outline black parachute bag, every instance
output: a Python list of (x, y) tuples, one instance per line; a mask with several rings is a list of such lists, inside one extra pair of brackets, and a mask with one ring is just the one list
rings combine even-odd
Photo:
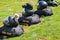
[(10, 27), (4, 26), (0, 28), (0, 36), (1, 34), (0, 39), (3, 38), (1, 39), (12, 37), (21, 36), (24, 32), (23, 28), (20, 26), (14, 27)]
[(33, 24), (38, 24), (40, 21), (39, 16), (36, 14), (31, 15), (33, 16), (23, 17), (19, 18), (19, 20), (18, 20), (20, 25), (28, 25), (29, 26)]
[(47, 2), (43, 1), (39, 1), (38, 5), (37, 6), (37, 10), (33, 13), (39, 15), (39, 17), (42, 17), (43, 13), (42, 12), (43, 9), (47, 8), (48, 5)]
[(42, 15), (45, 16), (49, 16), (53, 15), (52, 9), (47, 7), (48, 8), (42, 9)]
[(24, 30), (23, 30), (22, 26), (18, 26), (18, 23), (16, 22), (14, 17), (10, 16), (7, 18), (8, 19), (3, 21), (4, 26), (0, 28), (0, 34), (1, 36), (0, 37), (4, 38), (6, 37), (10, 37), (21, 36), (19, 35), (23, 34)]
[(27, 17), (27, 19), (31, 19), (30, 23), (31, 21), (31, 25), (34, 24), (38, 24), (40, 21), (40, 19), (38, 15), (37, 14), (33, 14), (32, 16)]
[(34, 11), (36, 12), (34, 13), (39, 15), (39, 17), (45, 16), (49, 16), (53, 15), (52, 9), (48, 7), (48, 6), (47, 2), (43, 1), (41, 1), (38, 3), (37, 10), (38, 11)]

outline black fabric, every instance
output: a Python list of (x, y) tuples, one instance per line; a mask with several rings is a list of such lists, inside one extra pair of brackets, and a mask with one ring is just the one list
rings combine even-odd
[(2, 37), (3, 38), (5, 36), (9, 37), (13, 37), (22, 35), (24, 31), (22, 27), (19, 26), (15, 27), (8, 27), (4, 26), (0, 28), (0, 36), (1, 34), (0, 39)]
[(52, 9), (50, 8), (46, 8), (42, 10), (43, 15), (45, 16), (49, 16), (53, 15)]
[(42, 10), (37, 10), (33, 13), (39, 15), (40, 18), (42, 15)]
[[(36, 24), (40, 22), (39, 17), (37, 14), (33, 14), (32, 16), (24, 17), (20, 17), (18, 21), (19, 21), (20, 24), (26, 24), (24, 25), (28, 24), (29, 26), (33, 24)], [(23, 20), (27, 20), (29, 22), (23, 22)]]
[(33, 14), (32, 16), (26, 18), (28, 19), (32, 19), (31, 22), (33, 24), (38, 24), (40, 21), (39, 16), (37, 14)]
[(36, 10), (34, 14), (38, 14), (39, 16), (40, 17), (45, 16), (49, 16), (53, 15), (52, 9), (47, 7), (48, 8), (45, 8), (41, 10)]

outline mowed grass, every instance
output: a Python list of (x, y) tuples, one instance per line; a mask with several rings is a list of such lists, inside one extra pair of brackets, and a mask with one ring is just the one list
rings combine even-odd
[[(24, 34), (18, 37), (11, 38), (5, 39), (8, 40), (60, 40), (60, 6), (56, 7), (51, 7), (53, 11), (54, 15), (52, 16), (44, 17), (40, 18), (41, 22), (41, 23), (34, 25), (29, 26), (25, 26), (23, 27), (25, 32), (24, 33)], [(22, 10), (22, 5), (27, 2), (31, 3), (34, 7), (34, 10), (36, 10), (36, 8), (37, 0), (0, 0), (0, 25), (2, 25), (2, 23), (3, 19), (10, 15), (14, 15), (16, 13), (21, 13), (23, 9)], [(56, 1), (60, 1), (60, 0), (56, 0)]]

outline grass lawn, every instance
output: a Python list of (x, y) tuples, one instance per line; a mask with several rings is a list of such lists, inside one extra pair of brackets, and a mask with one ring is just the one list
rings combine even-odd
[[(25, 32), (24, 33), (22, 36), (11, 38), (5, 39), (8, 40), (60, 40), (60, 6), (56, 7), (51, 7), (53, 11), (54, 15), (52, 16), (44, 17), (40, 18), (41, 22), (41, 23), (34, 25), (29, 26), (31, 27), (25, 26), (23, 27)], [(21, 13), (23, 9), (22, 10), (22, 5), (26, 3), (27, 2), (31, 3), (34, 7), (34, 10), (36, 10), (36, 8), (37, 0), (0, 0), (0, 25), (3, 25), (2, 20), (3, 22), (3, 19), (10, 15), (14, 15), (16, 13)], [(56, 1), (60, 1), (60, 0), (56, 0)]]

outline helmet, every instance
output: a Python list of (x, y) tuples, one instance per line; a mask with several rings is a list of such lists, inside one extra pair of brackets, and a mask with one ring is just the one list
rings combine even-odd
[(38, 5), (37, 6), (38, 9), (43, 9), (47, 7), (48, 6), (47, 2), (43, 1), (39, 1)]
[(10, 24), (7, 16), (3, 21), (3, 23), (5, 26), (9, 26)]
[(33, 15), (34, 11), (33, 10), (29, 10), (27, 8), (23, 14), (25, 16), (29, 16)]
[(33, 8), (33, 6), (29, 3), (25, 3), (27, 4), (22, 6), (23, 8), (32, 10)]
[(10, 26), (14, 27), (18, 25), (19, 24), (15, 21), (14, 17), (10, 16), (8, 17), (6, 17), (8, 18), (4, 20), (3, 23), (5, 26)]
[(4, 20), (3, 23), (5, 26), (9, 26), (10, 24), (9, 25), (9, 20)]
[(28, 10), (27, 9), (26, 14), (29, 16), (33, 15), (34, 11), (32, 10)]

